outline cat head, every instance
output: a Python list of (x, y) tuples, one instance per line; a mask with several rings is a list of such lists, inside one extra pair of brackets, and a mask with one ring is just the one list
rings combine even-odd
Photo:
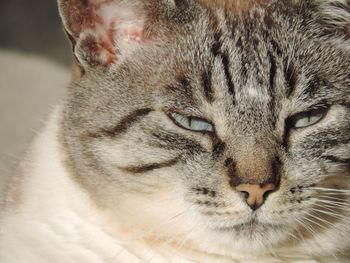
[(114, 214), (124, 230), (156, 243), (164, 240), (176, 246), (187, 243), (199, 250), (227, 256), (239, 253), (270, 253), (271, 246), (282, 255), (285, 247), (314, 254), (330, 254), (349, 245), (350, 145), (350, 87), (349, 70), (350, 60), (349, 41), (350, 5), (346, 0), (328, 1), (262, 1), (245, 5), (212, 4), (208, 1), (174, 0), (145, 1), (79, 0), (60, 0), (59, 5), (63, 22), (83, 75), (71, 85), (62, 123), (62, 140), (67, 157), (66, 162), (77, 182), (83, 186), (100, 207)]

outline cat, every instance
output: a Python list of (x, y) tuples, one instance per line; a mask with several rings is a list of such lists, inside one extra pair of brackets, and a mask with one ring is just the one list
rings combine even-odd
[(119, 262), (238, 262), (242, 263), (301, 262), (350, 262), (350, 77), (350, 2), (343, 0), (271, 0), (259, 1), (131, 0), (125, 1), (103, 0), (58, 0), (64, 27), (71, 42), (79, 73), (69, 86), (66, 100), (55, 110), (46, 127), (33, 144), (8, 187), (2, 203), (0, 242), (0, 259), (1, 263), (75, 262), (94, 263)]

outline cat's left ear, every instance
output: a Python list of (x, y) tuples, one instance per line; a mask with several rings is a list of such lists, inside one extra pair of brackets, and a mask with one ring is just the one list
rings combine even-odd
[(318, 10), (314, 13), (316, 21), (320, 27), (321, 34), (335, 40), (344, 40), (349, 41), (350, 37), (350, 0), (313, 0), (316, 2)]
[[(147, 1), (137, 0), (58, 0), (59, 8), (64, 27), (73, 46), (74, 54), (81, 66), (85, 69), (101, 65), (106, 66), (113, 64), (120, 60), (124, 55), (128, 54), (134, 50), (143, 46), (152, 41), (153, 36), (151, 30), (147, 30), (147, 20), (149, 23), (151, 10), (146, 8)], [(163, 0), (157, 2), (167, 2), (171, 3), (173, 0)]]

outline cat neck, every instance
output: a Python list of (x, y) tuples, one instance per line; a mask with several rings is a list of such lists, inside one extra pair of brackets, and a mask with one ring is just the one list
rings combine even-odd
[[(3, 228), (0, 240), (0, 256), (3, 263), (38, 262), (50, 258), (50, 262), (82, 262), (91, 263), (114, 262), (113, 257), (118, 262), (139, 262), (140, 253), (129, 252), (130, 250), (147, 251), (147, 247), (139, 244), (137, 248), (127, 247), (118, 237), (117, 233), (109, 228), (107, 223), (108, 217), (102, 211), (98, 210), (86, 192), (76, 184), (63, 164), (64, 157), (59, 144), (58, 136), (61, 108), (58, 108), (51, 117), (50, 121), (44, 130), (36, 139), (10, 184), (9, 191), (5, 198), (3, 214), (1, 220)], [(13, 251), (23, 251), (14, 255)]]

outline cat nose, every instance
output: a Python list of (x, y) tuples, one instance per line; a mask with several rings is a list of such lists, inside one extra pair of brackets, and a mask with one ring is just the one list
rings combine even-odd
[(269, 194), (273, 192), (276, 188), (276, 184), (270, 183), (263, 186), (262, 186), (258, 184), (241, 184), (235, 187), (237, 191), (245, 194), (246, 201), (249, 206), (250, 206), (252, 210), (256, 210), (262, 205)]

